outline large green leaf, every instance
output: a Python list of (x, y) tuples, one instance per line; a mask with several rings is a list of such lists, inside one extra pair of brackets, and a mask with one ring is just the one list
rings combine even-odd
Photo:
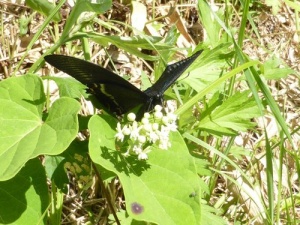
[[(206, 44), (215, 46), (216, 45), (220, 42), (220, 32), (222, 27), (220, 26), (219, 21), (214, 18), (212, 12), (211, 6), (205, 1), (198, 1), (198, 5), (199, 19), (200, 20), (202, 25), (207, 33), (207, 37), (205, 40)], [(218, 15), (223, 17), (225, 13), (222, 13), (222, 10), (220, 10), (214, 13), (218, 14)]]
[[(209, 111), (202, 116), (199, 124), (199, 128), (210, 132), (219, 135), (234, 135), (240, 131), (245, 131), (251, 128), (255, 125), (250, 119), (260, 116), (258, 108), (253, 98), (248, 97), (250, 93), (249, 91), (246, 91), (242, 93), (237, 93), (232, 96), (225, 101), (218, 107), (214, 110)], [(217, 104), (210, 103), (212, 106)]]
[(191, 157), (185, 144), (179, 133), (173, 133), (171, 137), (172, 147), (167, 150), (163, 150), (152, 147), (148, 161), (140, 161), (135, 157), (129, 157), (125, 158), (115, 148), (116, 121), (108, 117), (93, 116), (89, 123), (90, 135), (90, 140), (89, 147), (91, 159), (102, 167), (117, 174), (121, 181), (125, 196), (127, 209), (128, 214), (137, 221), (146, 221), (164, 225), (173, 224), (204, 224), (200, 222), (206, 221), (206, 224), (211, 224), (208, 218), (212, 215), (206, 210), (201, 207), (200, 202), (201, 192), (199, 188), (199, 179), (195, 167), (193, 157)]
[(86, 92), (87, 87), (72, 77), (59, 77), (47, 76), (49, 77), (44, 77), (44, 78), (55, 81), (58, 87), (60, 97), (68, 97), (80, 99), (82, 96), (86, 98), (88, 97), (88, 93), (87, 95)]
[(45, 161), (44, 163), (47, 175), (51, 180), (55, 182), (56, 185), (62, 192), (67, 193), (68, 191), (69, 178), (70, 172), (75, 177), (77, 182), (81, 185), (79, 188), (82, 188), (82, 184), (85, 185), (90, 179), (91, 170), (89, 162), (87, 141), (79, 141), (75, 139), (68, 148), (68, 149), (58, 156), (45, 156)]
[(49, 204), (48, 186), (47, 185), (45, 171), (40, 161), (36, 158), (29, 161), (26, 164), (18, 174), (13, 178), (7, 181), (0, 181), (0, 224), (21, 224), (19, 225), (28, 224), (47, 224), (43, 222), (43, 215), (47, 215), (45, 213)]
[(77, 0), (67, 20), (62, 34), (59, 42), (64, 42), (65, 40), (64, 39), (69, 37), (76, 33), (79, 30), (89, 21), (97, 14), (101, 14), (110, 9), (112, 5), (112, 1), (110, 0), (97, 0), (92, 3), (92, 1), (88, 0)]
[(108, 44), (112, 44), (117, 46), (119, 48), (125, 50), (125, 51), (145, 60), (154, 61), (159, 59), (159, 56), (152, 56), (141, 52), (140, 49), (157, 50), (172, 50), (173, 46), (171, 46), (163, 42), (163, 38), (159, 37), (143, 35), (138, 35), (131, 37), (125, 37), (110, 35), (103, 35), (98, 33), (92, 32), (79, 32), (73, 37), (75, 38), (79, 38), (82, 36), (89, 38), (103, 46), (107, 46)]
[(278, 79), (285, 78), (290, 74), (296, 74), (296, 72), (290, 68), (284, 65), (284, 64), (281, 59), (274, 56), (273, 57), (268, 59), (263, 65), (263, 74), (266, 79), (270, 79), (270, 80), (274, 79)]
[[(55, 6), (56, 5), (52, 4), (47, 0), (25, 0), (26, 5), (35, 10), (47, 16), (49, 16), (51, 13), (53, 9), (54, 11)], [(57, 12), (53, 18), (54, 21), (59, 22), (61, 19), (61, 17), (59, 13), (58, 14)]]
[[(229, 49), (229, 44), (222, 44), (212, 49), (202, 51), (203, 52), (195, 61), (186, 72), (188, 72), (188, 76), (182, 76), (181, 82), (188, 84), (192, 88), (196, 91), (199, 92), (205, 88), (214, 81), (218, 79), (222, 75), (222, 70), (226, 65), (226, 60), (230, 60), (232, 54)], [(211, 89), (210, 92), (211, 93), (215, 91), (214, 89)], [(219, 86), (218, 89), (222, 89), (222, 86)]]
[(54, 155), (63, 152), (69, 145), (76, 136), (78, 129), (77, 113), (80, 111), (80, 105), (76, 100), (69, 98), (61, 98), (54, 102), (45, 121), (42, 118), (42, 113), (45, 103), (45, 99), (42, 82), (39, 77), (32, 75), (10, 78), (1, 82), (0, 83), (0, 162), (1, 166), (0, 171), (0, 180), (6, 180), (12, 178), (22, 167), (28, 160), (42, 154)]

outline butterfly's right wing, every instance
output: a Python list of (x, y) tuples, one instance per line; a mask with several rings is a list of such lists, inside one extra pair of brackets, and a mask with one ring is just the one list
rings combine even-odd
[(164, 92), (179, 78), (182, 74), (196, 59), (202, 52), (203, 51), (199, 51), (197, 52), (191, 56), (185, 59), (170, 65), (168, 65), (160, 77), (152, 87), (148, 88), (145, 92), (147, 94), (153, 96), (163, 96)]
[(92, 93), (102, 105), (112, 112), (120, 115), (125, 113), (140, 105), (144, 105), (147, 100), (147, 95), (133, 85), (116, 74), (97, 65), (80, 59), (68, 56), (60, 55), (49, 55), (45, 56), (45, 60), (50, 64), (60, 70), (68, 74), (88, 87), (90, 93)]

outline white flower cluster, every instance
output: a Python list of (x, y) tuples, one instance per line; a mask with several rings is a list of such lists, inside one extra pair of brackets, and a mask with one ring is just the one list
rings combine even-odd
[(124, 155), (127, 156), (132, 153), (136, 154), (139, 160), (144, 160), (148, 159), (148, 155), (146, 154), (150, 152), (150, 149), (147, 147), (152, 144), (156, 144), (160, 148), (165, 150), (169, 148), (171, 144), (169, 140), (169, 135), (170, 131), (176, 131), (177, 127), (176, 122), (177, 116), (172, 113), (166, 113), (166, 115), (163, 114), (161, 105), (158, 105), (154, 107), (153, 120), (149, 113), (145, 113), (143, 117), (140, 122), (135, 121), (136, 115), (133, 113), (129, 113), (127, 116), (129, 123), (122, 127), (120, 123), (117, 124), (117, 130), (116, 139), (121, 142), (128, 138), (129, 147)]

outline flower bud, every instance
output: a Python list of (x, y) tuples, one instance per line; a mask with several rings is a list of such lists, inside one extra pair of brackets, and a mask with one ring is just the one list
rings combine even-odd
[(156, 105), (154, 108), (155, 112), (161, 112), (162, 110), (162, 106), (160, 105)]
[(127, 119), (132, 122), (135, 121), (136, 117), (136, 115), (135, 114), (131, 112), (131, 114), (130, 112), (127, 116)]

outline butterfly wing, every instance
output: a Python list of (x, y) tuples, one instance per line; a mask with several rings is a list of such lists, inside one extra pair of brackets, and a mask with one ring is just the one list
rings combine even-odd
[(145, 91), (148, 94), (154, 95), (158, 95), (162, 96), (165, 91), (179, 78), (182, 74), (195, 60), (202, 52), (203, 51), (199, 51), (197, 52), (191, 56), (185, 59), (175, 63), (167, 66), (163, 73), (154, 85), (149, 88)]
[(145, 107), (147, 111), (152, 110), (155, 105), (159, 104), (161, 105), (163, 101), (163, 94), (182, 74), (195, 60), (202, 52), (203, 51), (199, 51), (197, 52), (191, 56), (185, 59), (175, 63), (167, 66), (163, 73), (160, 77), (155, 84), (143, 92), (148, 96), (148, 99)]
[(90, 93), (92, 93), (102, 105), (103, 105), (110, 111), (119, 115), (126, 113), (134, 108), (147, 102), (148, 96), (143, 92), (127, 81), (116, 74), (97, 65), (80, 59), (68, 56), (60, 55), (49, 55), (45, 56), (45, 60), (50, 64), (60, 70), (68, 74), (87, 86)]

